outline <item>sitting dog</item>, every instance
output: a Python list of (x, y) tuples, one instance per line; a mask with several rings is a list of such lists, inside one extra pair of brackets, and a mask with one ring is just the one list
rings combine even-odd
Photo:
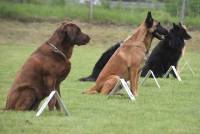
[[(24, 64), (21, 69), (18, 73), (10, 90), (7, 97), (6, 105), (5, 109), (10, 110), (22, 110), (20, 111), (29, 110), (36, 110), (41, 101), (50, 94), (50, 91), (57, 90), (60, 95), (60, 87), (59, 89), (60, 84), (67, 76), (70, 71), (71, 67), (70, 59), (73, 51), (74, 45), (84, 45), (88, 43), (90, 39), (90, 37), (84, 33), (81, 32), (80, 28), (76, 25), (72, 23), (63, 23), (53, 34), (48, 41), (43, 44), (34, 52), (32, 54)], [(60, 110), (60, 107), (55, 97), (49, 102), (49, 110), (54, 110), (54, 106), (58, 110)]]
[[(177, 69), (178, 62), (181, 56), (185, 46), (184, 40), (188, 40), (192, 38), (191, 37), (187, 32), (185, 28), (184, 28), (180, 22), (179, 25), (177, 25), (173, 23), (173, 28), (170, 29), (169, 33), (165, 38), (165, 39), (159, 42), (157, 46), (153, 49), (151, 54), (150, 55), (150, 56), (145, 64), (144, 68), (142, 70), (141, 76), (143, 76), (144, 77), (150, 69), (154, 72), (156, 78), (157, 77), (163, 77), (163, 76), (167, 71), (169, 68), (169, 67), (173, 65)], [(172, 74), (176, 79), (176, 76), (173, 71)]]
[[(164, 40), (159, 42), (160, 43), (155, 48), (151, 54), (149, 60), (148, 58), (144, 67), (142, 70), (141, 76), (144, 77), (147, 73), (149, 69), (152, 69), (157, 77), (162, 77), (164, 73), (165, 74), (169, 67), (168, 63), (170, 63), (170, 65), (174, 65), (176, 68), (177, 70), (177, 63), (181, 56), (181, 54), (183, 55), (185, 48), (185, 44), (183, 40), (187, 40), (191, 38), (191, 37), (187, 32), (185, 27), (179, 23), (179, 26), (175, 25), (177, 24), (173, 24), (174, 28), (173, 27), (174, 30), (170, 30), (171, 35), (164, 37), (166, 38), (164, 42)], [(97, 78), (99, 74), (108, 61), (114, 53), (120, 46), (121, 43), (117, 43), (110, 48), (104, 52), (95, 65), (93, 69), (92, 74), (87, 77), (80, 78), (79, 80), (82, 81), (96, 81)], [(158, 51), (162, 50), (160, 51), (167, 51), (169, 53), (168, 56), (165, 57), (165, 61), (166, 62), (162, 63), (162, 66), (165, 66), (166, 69), (162, 71), (159, 70), (162, 70), (161, 65), (156, 63), (159, 62), (164, 61), (162, 57), (165, 56), (164, 53)], [(167, 46), (175, 46), (173, 47), (169, 47), (172, 49), (167, 49), (165, 50), (165, 45), (166, 45)], [(180, 30), (179, 31), (179, 34), (174, 34), (175, 30)], [(174, 44), (173, 45), (169, 45), (170, 42)], [(175, 60), (173, 64), (171, 63), (174, 59)], [(165, 44), (164, 43), (166, 44), (164, 45), (160, 45), (161, 44)], [(174, 48), (179, 48), (179, 50), (177, 49)], [(175, 75), (172, 72), (173, 76)], [(182, 38), (181, 40), (178, 38)], [(180, 47), (176, 47), (176, 45), (178, 46)], [(173, 57), (177, 56), (176, 57), (176, 58)], [(176, 50), (178, 51), (173, 51)]]
[(161, 35), (165, 35), (169, 32), (161, 26), (160, 23), (154, 20), (151, 15), (151, 12), (148, 12), (146, 19), (135, 31), (133, 35), (129, 36), (115, 52), (105, 66), (99, 75), (96, 81), (96, 85), (94, 86), (90, 89), (84, 92), (85, 93), (91, 94), (95, 93), (108, 94), (114, 87), (120, 78), (124, 78), (126, 80), (130, 80), (131, 90), (132, 94), (136, 96), (138, 93), (138, 80), (140, 75), (140, 71), (143, 63), (144, 63), (145, 56), (148, 52), (150, 48), (153, 37), (158, 37), (156, 38), (162, 39)]

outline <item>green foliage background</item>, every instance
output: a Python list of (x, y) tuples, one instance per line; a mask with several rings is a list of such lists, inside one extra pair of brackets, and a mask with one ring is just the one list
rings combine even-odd
[[(78, 4), (77, 2), (69, 0), (70, 1), (58, 0), (46, 0), (42, 1), (38, 0), (7, 0), (9, 1), (2, 0), (0, 3), (0, 17), (7, 18), (23, 20), (30, 21), (35, 21), (40, 20), (40, 21), (56, 19), (58, 20), (62, 19), (62, 20), (67, 18), (70, 19), (77, 19), (83, 21), (91, 21), (88, 17), (89, 8), (87, 4)], [(119, 2), (115, 7), (110, 7), (110, 0), (102, 0), (102, 6), (95, 6), (93, 12), (93, 22), (105, 23), (124, 24), (132, 24), (137, 25), (143, 20), (145, 16), (147, 11), (151, 10), (156, 17), (162, 22), (166, 24), (179, 21), (180, 12), (181, 8), (182, 2), (181, 0), (164, 0), (164, 7), (154, 8), (141, 8), (137, 7), (127, 8), (122, 5), (121, 0)], [(200, 27), (200, 0), (187, 0), (186, 6), (186, 10), (185, 23), (188, 25), (195, 27)], [(153, 0), (152, 3), (157, 3), (158, 1)]]

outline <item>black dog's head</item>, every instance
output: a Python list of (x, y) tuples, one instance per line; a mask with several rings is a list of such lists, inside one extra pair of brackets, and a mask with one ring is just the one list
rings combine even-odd
[(192, 38), (191, 37), (188, 33), (187, 34), (186, 27), (180, 23), (177, 25), (174, 23), (173, 24), (173, 28), (169, 31), (172, 32), (173, 32), (173, 34), (180, 38), (184, 40), (188, 40)]
[(176, 49), (180, 51), (182, 51), (182, 50), (185, 45), (184, 40), (188, 40), (192, 38), (191, 37), (187, 32), (185, 27), (180, 23), (177, 25), (174, 23), (173, 22), (173, 27), (170, 29), (169, 34), (166, 38), (166, 40), (170, 41), (169, 42), (169, 46), (172, 48)]
[(155, 37), (160, 40), (163, 40), (164, 39), (163, 34), (164, 36), (168, 35), (168, 30), (161, 26), (160, 22), (157, 21), (152, 18), (151, 12), (148, 12), (145, 22), (146, 26), (148, 29), (151, 34), (152, 32), (153, 37)]
[(71, 23), (62, 23), (61, 27), (58, 29), (62, 32), (60, 33), (64, 36), (64, 40), (65, 39), (71, 43), (71, 44), (76, 45), (74, 44), (78, 45), (78, 46), (87, 44), (89, 42), (90, 38), (88, 35), (80, 31), (82, 30), (75, 24)]

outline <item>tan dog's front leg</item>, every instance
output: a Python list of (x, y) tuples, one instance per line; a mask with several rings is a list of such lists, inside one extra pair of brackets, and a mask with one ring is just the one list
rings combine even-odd
[(131, 91), (135, 97), (136, 96), (138, 95), (138, 90), (137, 92), (138, 87), (139, 73), (139, 69), (135, 67), (131, 67), (133, 68), (130, 68), (129, 72), (130, 76), (130, 79)]
[(138, 86), (140, 75), (140, 70), (137, 70), (136, 83), (136, 95), (137, 93), (136, 97), (139, 93), (138, 92)]

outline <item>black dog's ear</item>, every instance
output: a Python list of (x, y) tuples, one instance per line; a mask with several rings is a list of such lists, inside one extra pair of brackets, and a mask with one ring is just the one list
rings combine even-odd
[(177, 24), (173, 23), (173, 27), (176, 27), (176, 25)]
[(153, 24), (153, 20), (150, 10), (147, 14), (146, 21), (145, 19), (145, 23), (147, 27), (147, 28), (151, 28)]
[(186, 30), (188, 28), (180, 22), (179, 23), (179, 28), (182, 28)]
[(174, 23), (173, 24), (173, 28), (175, 29), (179, 29), (179, 26)]

